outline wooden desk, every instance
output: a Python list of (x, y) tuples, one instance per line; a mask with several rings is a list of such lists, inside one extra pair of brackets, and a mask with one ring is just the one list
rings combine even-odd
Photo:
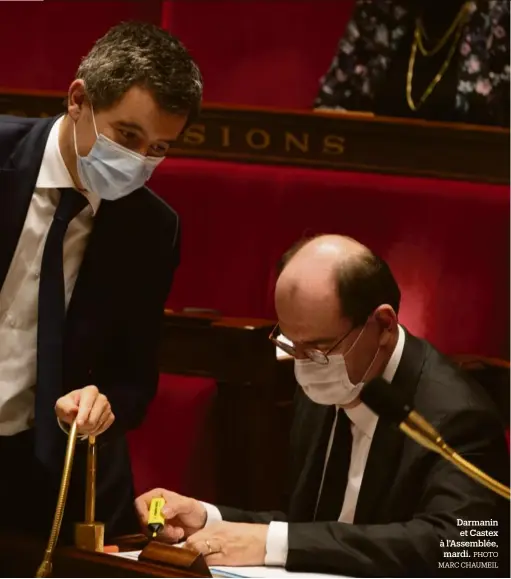
[[(195, 574), (182, 569), (177, 569), (167, 566), (138, 562), (106, 554), (85, 552), (71, 547), (62, 547), (57, 549), (54, 556), (52, 577), (117, 577), (121, 578), (130, 577), (205, 577), (206, 575)], [(43, 558), (45, 544), (32, 538), (0, 534), (0, 577), (34, 577), (37, 570)]]
[(218, 387), (215, 414), (218, 452), (217, 465), (218, 503), (254, 510), (285, 508), (286, 504), (288, 439), (291, 417), (291, 408), (295, 385), (292, 360), (277, 361), (275, 347), (268, 338), (274, 322), (266, 320), (227, 318), (173, 314), (169, 310), (166, 314), (159, 369), (165, 373), (209, 377), (217, 380)]

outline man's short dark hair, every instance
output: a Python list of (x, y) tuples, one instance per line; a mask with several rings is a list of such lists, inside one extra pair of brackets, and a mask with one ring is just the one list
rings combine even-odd
[(84, 57), (77, 71), (76, 78), (84, 80), (86, 93), (95, 109), (108, 109), (121, 99), (126, 92), (135, 85), (149, 90), (160, 107), (167, 112), (186, 115), (193, 119), (198, 116), (202, 95), (202, 78), (198, 68), (186, 49), (179, 40), (157, 26), (142, 22), (124, 22), (112, 28), (96, 42), (88, 55)]
[[(355, 327), (363, 325), (371, 314), (381, 305), (386, 304), (390, 305), (397, 315), (399, 313), (401, 294), (399, 287), (387, 263), (368, 249), (343, 262), (337, 272), (337, 291), (340, 301), (343, 315), (350, 319)], [(279, 275), (297, 252), (315, 237), (311, 238), (303, 239), (294, 245), (284, 254), (279, 263), (278, 269)]]

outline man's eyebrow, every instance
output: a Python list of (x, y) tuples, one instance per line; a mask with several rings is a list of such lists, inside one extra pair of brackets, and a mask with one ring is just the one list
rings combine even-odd
[[(122, 121), (118, 121), (117, 124), (125, 128), (127, 128), (137, 130), (141, 132), (145, 135), (146, 135), (144, 128), (137, 123), (136, 122)], [(164, 143), (170, 146), (174, 145), (176, 143), (177, 139), (159, 139), (158, 142)]]
[(146, 135), (144, 128), (137, 123), (133, 122), (124, 121), (120, 120), (122, 121), (117, 121), (117, 124), (124, 127), (124, 128), (128, 128), (136, 130), (141, 132)]

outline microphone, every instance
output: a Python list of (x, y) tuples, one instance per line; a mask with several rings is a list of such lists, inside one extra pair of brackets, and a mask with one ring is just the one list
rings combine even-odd
[(378, 415), (398, 425), (399, 429), (416, 442), (426, 448), (439, 454), (467, 475), (506, 499), (510, 500), (510, 489), (485, 473), (457, 453), (446, 443), (438, 431), (424, 418), (407, 403), (400, 399), (398, 394), (390, 383), (381, 377), (377, 377), (366, 384), (360, 394), (361, 401)]

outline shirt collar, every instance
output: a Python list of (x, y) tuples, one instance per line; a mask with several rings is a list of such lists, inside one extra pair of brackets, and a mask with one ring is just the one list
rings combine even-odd
[[(354, 425), (364, 432), (366, 436), (372, 439), (378, 420), (378, 416), (364, 404), (360, 403), (356, 407), (344, 410)], [(387, 382), (392, 382), (401, 359), (404, 347), (405, 339), (405, 333), (402, 327), (398, 324), (398, 340), (396, 345), (382, 376)]]
[[(66, 166), (60, 150), (59, 141), (59, 132), (64, 116), (60, 116), (56, 121), (51, 128), (45, 148), (38, 177), (36, 183), (36, 188), (49, 188), (53, 189), (60, 188), (76, 188), (73, 180)], [(80, 191), (87, 199), (95, 216), (100, 204), (100, 198), (97, 193), (85, 191)]]

